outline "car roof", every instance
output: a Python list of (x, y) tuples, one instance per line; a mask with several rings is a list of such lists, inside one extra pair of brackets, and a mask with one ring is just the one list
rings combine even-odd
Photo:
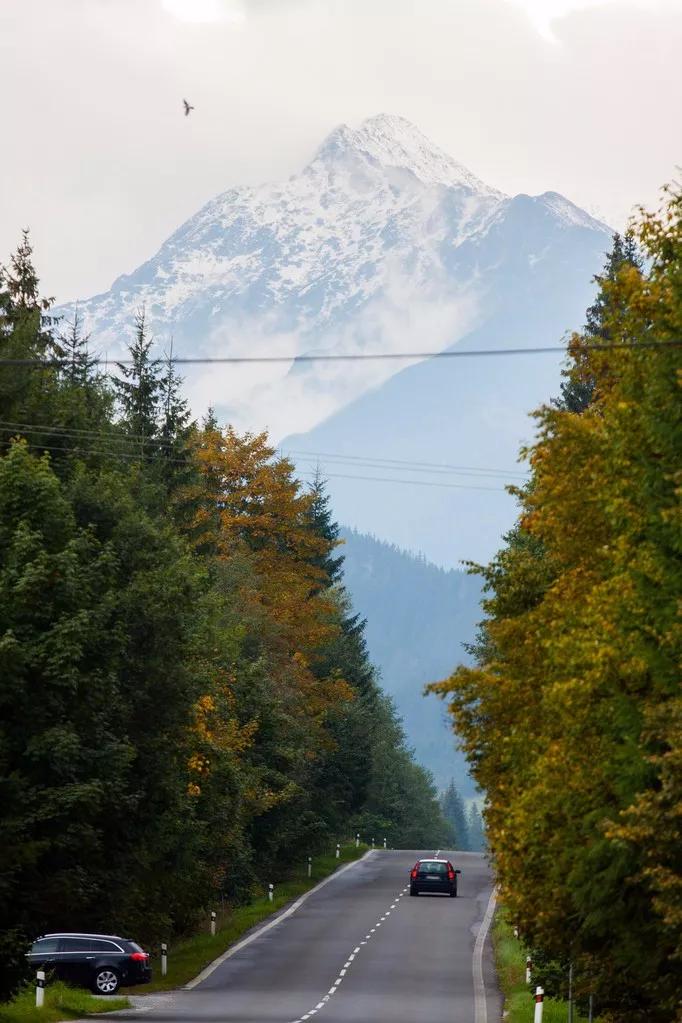
[(54, 937), (62, 937), (93, 938), (120, 941), (126, 941), (131, 940), (116, 935), (95, 933), (91, 932), (52, 932), (41, 936), (41, 938)]
[(441, 862), (446, 863), (450, 861), (442, 857), (425, 857), (419, 859), (418, 862)]

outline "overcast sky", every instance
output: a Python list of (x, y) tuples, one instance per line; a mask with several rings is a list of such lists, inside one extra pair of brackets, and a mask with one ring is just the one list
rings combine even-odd
[[(43, 286), (60, 301), (94, 294), (153, 254), (165, 237), (209, 198), (232, 185), (279, 178), (299, 169), (333, 126), (385, 111), (406, 116), (481, 178), (509, 193), (556, 190), (620, 228), (634, 203), (651, 204), (682, 161), (682, 0), (390, 0), (0, 0), (0, 93), (3, 97), (0, 208), (0, 262), (14, 249), (22, 226), (31, 227)], [(181, 112), (183, 95), (197, 107), (188, 119)]]

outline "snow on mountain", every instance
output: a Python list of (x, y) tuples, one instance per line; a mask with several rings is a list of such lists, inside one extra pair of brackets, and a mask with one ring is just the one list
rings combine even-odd
[[(210, 404), (239, 428), (269, 428), (274, 439), (316, 428), (360, 397), (377, 392), (410, 362), (296, 363), (296, 356), (310, 352), (412, 352), (418, 365), (422, 354), (452, 347), (493, 322), (509, 323), (534, 301), (545, 306), (561, 277), (569, 291), (579, 281), (583, 295), (608, 243), (608, 229), (557, 193), (509, 197), (482, 182), (403, 118), (381, 113), (352, 128), (343, 124), (330, 133), (305, 167), (286, 181), (231, 189), (211, 200), (182, 226), (138, 269), (117, 279), (108, 292), (79, 303), (80, 315), (96, 346), (114, 360), (131, 336), (135, 311), (145, 306), (148, 323), (162, 350), (173, 339), (173, 352), (195, 356), (280, 355), (289, 361), (279, 364), (197, 368), (187, 372), (187, 390), (197, 414)], [(568, 321), (555, 323), (560, 335), (573, 324), (580, 306), (571, 302)], [(492, 331), (490, 345), (504, 344), (504, 338)], [(561, 309), (561, 283), (553, 307)], [(62, 308), (68, 319), (74, 309)]]
[[(380, 114), (363, 122), (356, 130), (342, 124), (330, 134), (305, 168), (285, 182), (232, 189), (210, 201), (167, 240), (155, 256), (132, 273), (117, 278), (109, 292), (79, 303), (80, 313), (96, 344), (113, 358), (120, 354), (132, 327), (135, 310), (145, 306), (151, 328), (163, 348), (172, 335), (175, 353), (213, 355), (271, 353), (294, 357), (306, 351), (431, 350), (451, 344), (475, 323), (479, 299), (475, 271), (453, 279), (446, 265), (450, 252), (490, 226), (507, 198), (481, 182), (403, 118)], [(211, 401), (241, 426), (269, 425), (274, 434), (308, 428), (369, 387), (377, 386), (396, 369), (395, 365), (364, 364), (361, 372), (322, 363), (289, 373), (287, 365), (194, 373), (188, 383), (197, 407)]]

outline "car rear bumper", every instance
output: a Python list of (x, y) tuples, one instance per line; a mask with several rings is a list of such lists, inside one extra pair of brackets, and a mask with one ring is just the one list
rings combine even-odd
[(124, 982), (125, 986), (135, 986), (147, 984), (152, 981), (152, 971), (150, 967), (146, 969), (142, 970), (129, 971), (126, 976)]
[(412, 891), (423, 893), (450, 894), (457, 891), (457, 884), (445, 883), (438, 883), (412, 882), (410, 886)]

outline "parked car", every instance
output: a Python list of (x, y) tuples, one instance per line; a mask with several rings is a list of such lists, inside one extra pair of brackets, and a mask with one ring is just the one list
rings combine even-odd
[(458, 892), (458, 876), (462, 871), (454, 868), (450, 861), (443, 859), (433, 858), (426, 860), (419, 860), (412, 869), (410, 875), (410, 896), (417, 896), (421, 892), (437, 892), (447, 894), (451, 897), (456, 897)]
[(46, 972), (54, 974), (57, 978), (78, 986), (87, 986), (97, 994), (113, 996), (121, 985), (127, 986), (148, 983), (152, 976), (148, 953), (132, 940), (111, 935), (64, 932), (43, 935), (34, 942), (27, 958), (35, 970), (44, 968)]

